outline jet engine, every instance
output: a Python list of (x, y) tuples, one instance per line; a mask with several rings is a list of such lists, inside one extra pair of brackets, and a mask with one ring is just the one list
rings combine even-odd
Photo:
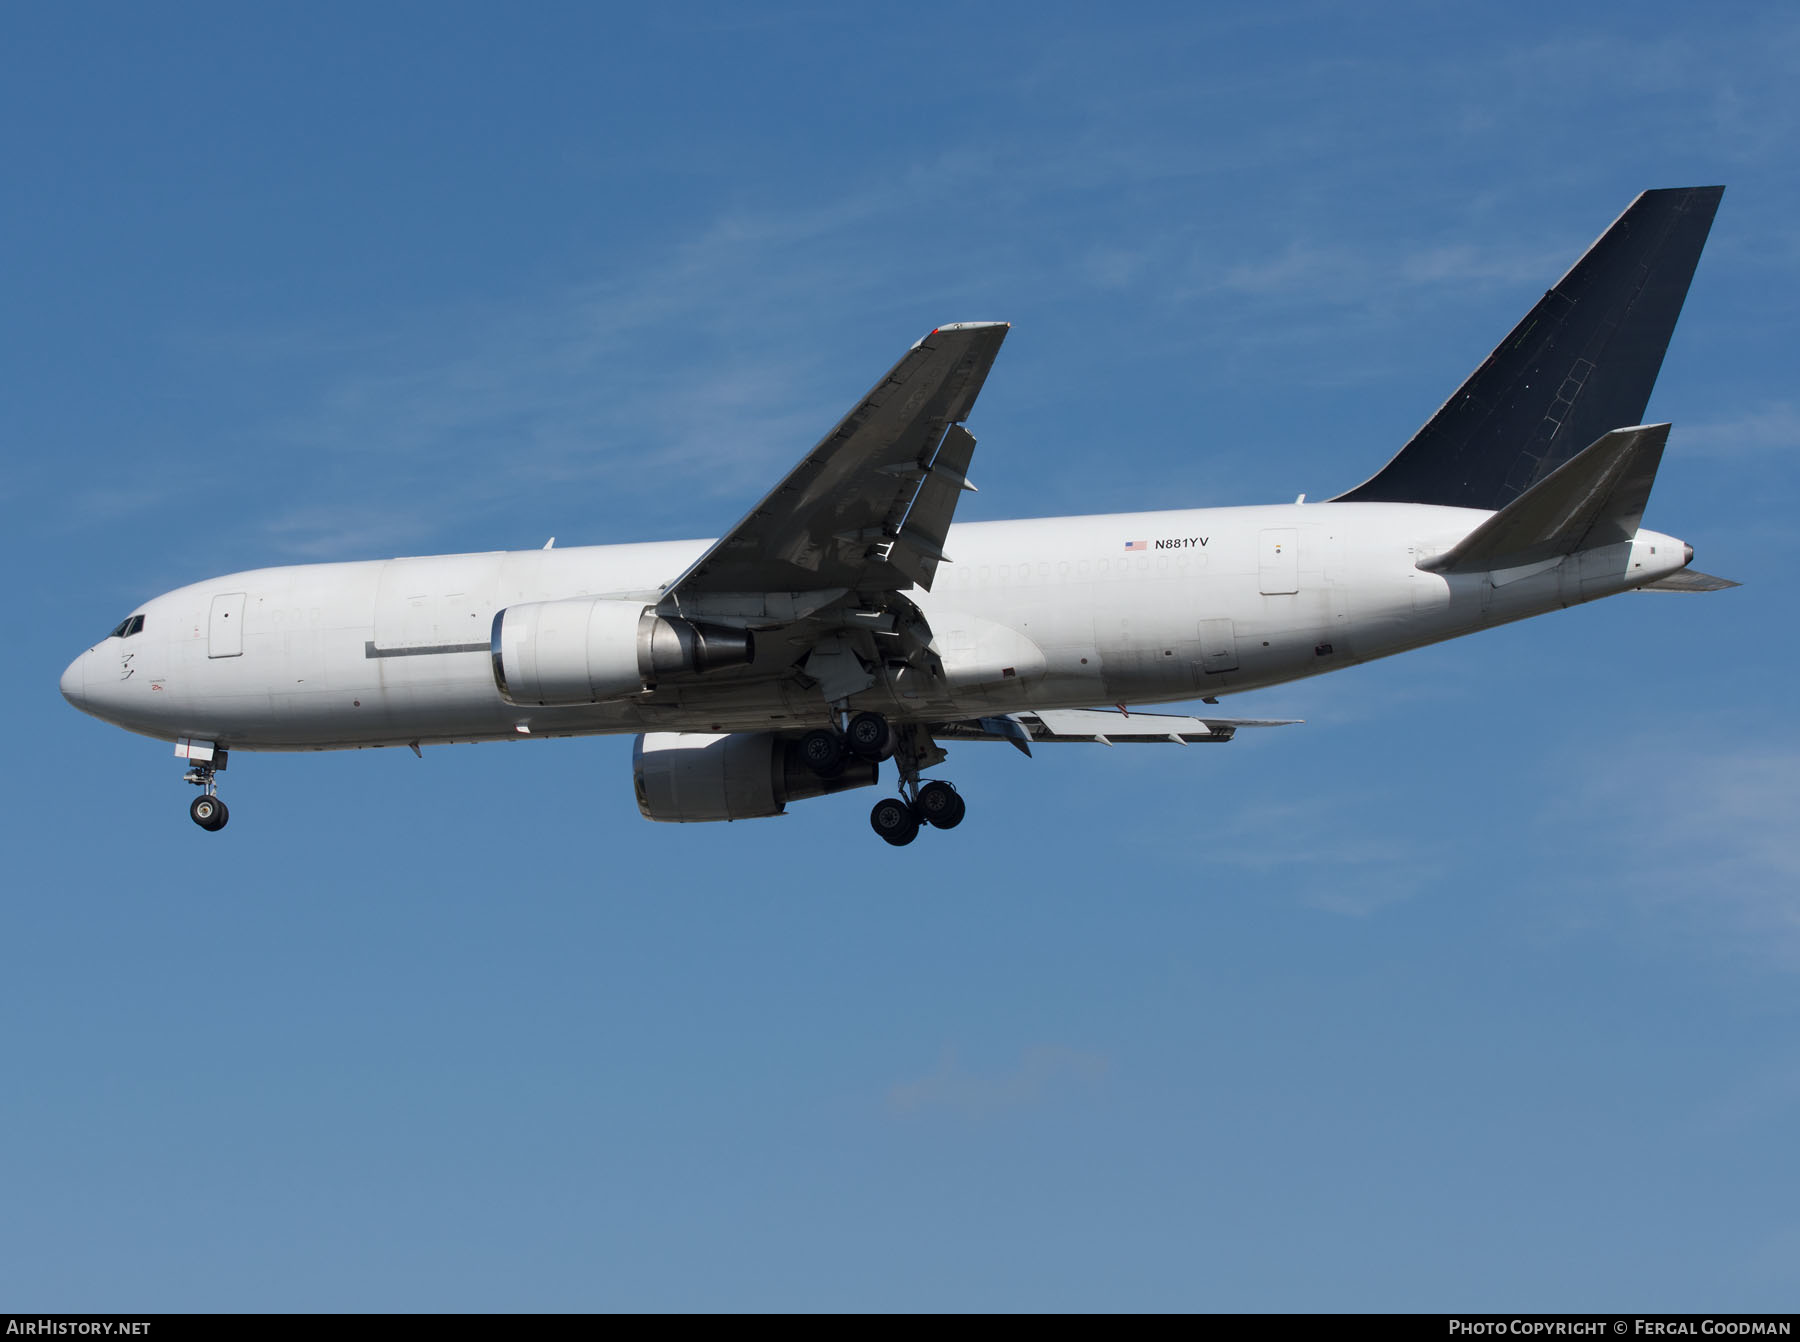
[(755, 656), (752, 633), (657, 616), (644, 602), (599, 598), (578, 598), (510, 606), (497, 613), (492, 624), (491, 647), (493, 672), (501, 697), (515, 705), (570, 706), (632, 697), (654, 686), (659, 677), (705, 674), (750, 663)]
[(770, 732), (724, 734), (650, 733), (637, 736), (633, 756), (634, 785), (639, 811), (650, 820), (668, 822), (727, 821), (781, 815), (787, 802), (872, 785), (877, 781), (878, 765), (873, 761), (853, 757), (836, 777), (819, 777), (798, 756), (798, 738)]

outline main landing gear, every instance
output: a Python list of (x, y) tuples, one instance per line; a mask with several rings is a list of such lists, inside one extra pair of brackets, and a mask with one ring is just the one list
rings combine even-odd
[(824, 727), (808, 732), (800, 742), (800, 756), (814, 773), (828, 778), (840, 775), (851, 756), (878, 762), (890, 758), (895, 752), (897, 736), (882, 714), (871, 712), (861, 712), (850, 718), (843, 731)]
[(224, 766), (224, 750), (219, 750), (214, 761), (196, 762), (184, 776), (184, 781), (202, 788), (202, 794), (194, 799), (189, 808), (190, 816), (197, 825), (210, 832), (216, 832), (225, 826), (229, 818), (229, 809), (217, 794), (216, 771)]
[(902, 846), (911, 843), (924, 825), (947, 830), (959, 825), (966, 813), (966, 804), (950, 783), (940, 780), (934, 780), (914, 789), (911, 802), (904, 796), (885, 798), (875, 804), (870, 813), (870, 825), (889, 845)]
[[(870, 812), (870, 826), (888, 843), (899, 847), (913, 842), (923, 825), (948, 830), (961, 823), (966, 813), (966, 803), (950, 783), (940, 780), (921, 783), (920, 768), (942, 760), (944, 755), (910, 726), (896, 729), (878, 712), (862, 712), (852, 716), (842, 730), (818, 729), (807, 733), (800, 743), (800, 756), (813, 771), (823, 777), (837, 776), (851, 756), (872, 760), (894, 759), (900, 774), (900, 795), (879, 800)], [(928, 749), (933, 752), (930, 760), (922, 759)]]

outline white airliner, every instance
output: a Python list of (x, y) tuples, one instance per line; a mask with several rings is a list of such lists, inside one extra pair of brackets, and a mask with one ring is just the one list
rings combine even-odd
[(899, 786), (872, 809), (871, 826), (892, 845), (962, 821), (965, 801), (947, 781), (922, 779), (953, 741), (1063, 742), (1223, 742), (1263, 720), (1144, 713), (1125, 706), (1202, 699), (1283, 683), (1631, 589), (1702, 591), (1735, 585), (1688, 570), (1691, 547), (1640, 525), (1669, 426), (1639, 423), (1722, 193), (1717, 186), (1641, 194), (1385, 468), (1333, 501), (951, 525), (976, 442), (963, 428), (1009, 326), (959, 322), (930, 332), (724, 538), (283, 567), (231, 574), (154, 597), (68, 667), (60, 689), (81, 710), (142, 735), (171, 741), (200, 792), (189, 809), (203, 830), (223, 828), (229, 814), (216, 786), (230, 752), (333, 749), (634, 732), (637, 805), (653, 821), (703, 821), (775, 816), (794, 800), (875, 784), (886, 760)]

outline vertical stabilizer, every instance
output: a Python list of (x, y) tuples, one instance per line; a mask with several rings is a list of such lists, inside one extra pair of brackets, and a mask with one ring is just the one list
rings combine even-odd
[(1659, 189), (1642, 193), (1531, 311), (1407, 445), (1373, 479), (1337, 497), (1344, 502), (1401, 502), (1500, 510), (1612, 429), (1640, 424), (1724, 187)]

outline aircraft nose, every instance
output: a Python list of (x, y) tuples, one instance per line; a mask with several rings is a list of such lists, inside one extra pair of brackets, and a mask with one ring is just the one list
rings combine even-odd
[(85, 681), (85, 668), (87, 656), (85, 653), (73, 660), (61, 676), (60, 685), (61, 692), (67, 701), (76, 708), (85, 711), (87, 707), (87, 697)]

